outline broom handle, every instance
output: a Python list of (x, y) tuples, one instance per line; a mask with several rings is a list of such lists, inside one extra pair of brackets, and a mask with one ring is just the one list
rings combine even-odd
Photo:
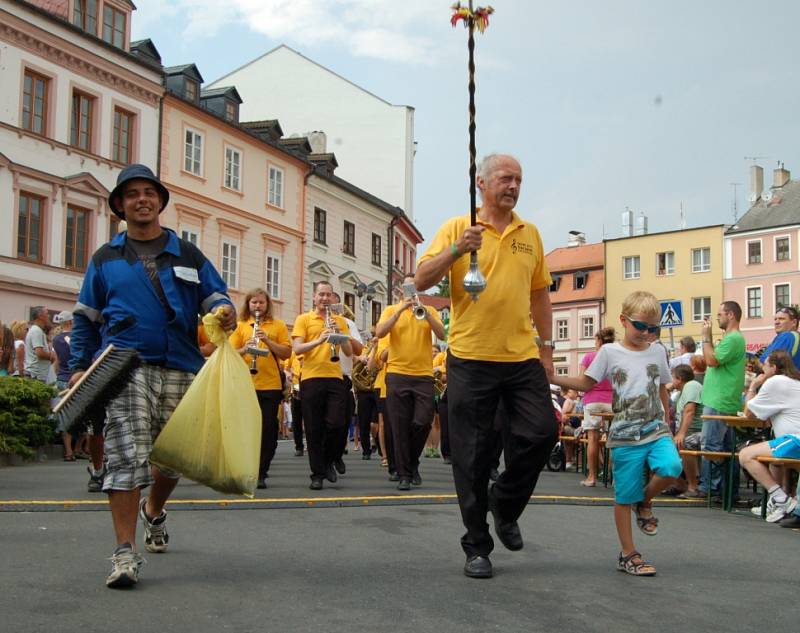
[(101, 354), (87, 369), (78, 380), (70, 389), (66, 391), (65, 395), (53, 409), (53, 413), (57, 414), (60, 410), (70, 399), (76, 390), (78, 390), (84, 382), (110, 353), (115, 349), (113, 344), (109, 344), (105, 350)]

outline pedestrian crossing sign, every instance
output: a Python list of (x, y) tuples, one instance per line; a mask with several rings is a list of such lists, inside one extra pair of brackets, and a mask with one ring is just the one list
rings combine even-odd
[(660, 326), (663, 328), (669, 328), (678, 327), (683, 325), (682, 310), (682, 305), (680, 300), (666, 300), (660, 301), (661, 309), (661, 313)]

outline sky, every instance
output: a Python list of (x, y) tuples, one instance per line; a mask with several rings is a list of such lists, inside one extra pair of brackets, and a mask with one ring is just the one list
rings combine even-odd
[[(749, 208), (751, 156), (765, 169), (765, 186), (772, 183), (772, 171), (781, 161), (795, 176), (800, 175), (800, 86), (794, 69), (800, 53), (800, 4), (794, 0), (573, 0), (569, 2), (530, 0), (495, 0), (488, 30), (476, 38), (476, 140), (478, 156), (496, 151), (516, 155), (523, 168), (523, 185), (516, 211), (539, 227), (546, 251), (566, 245), (569, 230), (583, 231), (590, 243), (622, 236), (621, 215), (626, 207), (647, 215), (650, 233), (679, 229), (682, 207), (687, 227), (733, 224), (735, 198), (739, 217)], [(414, 106), (416, 142), (414, 209), (415, 223), (428, 242), (445, 219), (469, 211), (466, 30), (449, 26), (451, 0), (164, 0), (137, 0), (132, 25), (133, 39), (152, 38), (166, 66), (195, 62), (207, 84), (283, 43), (391, 103)]]

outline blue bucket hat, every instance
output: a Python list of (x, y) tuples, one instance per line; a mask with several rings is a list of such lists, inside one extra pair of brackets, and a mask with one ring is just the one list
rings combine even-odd
[(109, 196), (108, 200), (109, 206), (116, 216), (124, 220), (124, 214), (121, 209), (117, 207), (116, 203), (117, 199), (121, 197), (124, 185), (131, 180), (142, 179), (152, 182), (156, 187), (160, 194), (162, 201), (162, 205), (159, 213), (163, 211), (169, 200), (169, 192), (154, 174), (150, 168), (141, 164), (133, 164), (126, 167), (119, 173), (116, 186)]

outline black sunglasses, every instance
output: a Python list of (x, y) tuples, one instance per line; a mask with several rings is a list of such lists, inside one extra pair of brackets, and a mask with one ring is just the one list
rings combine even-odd
[(660, 330), (660, 325), (650, 325), (644, 322), (632, 319), (626, 315), (623, 315), (625, 319), (627, 319), (636, 330), (641, 331), (646, 331), (651, 334), (656, 333)]

